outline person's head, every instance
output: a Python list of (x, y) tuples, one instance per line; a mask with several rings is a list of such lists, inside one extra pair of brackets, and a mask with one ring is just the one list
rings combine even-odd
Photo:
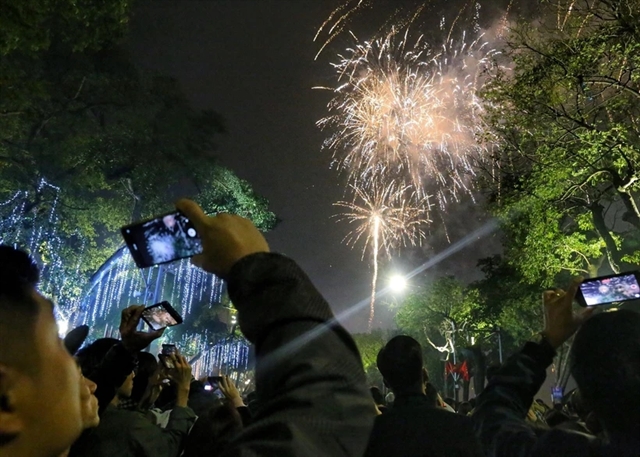
[(413, 338), (405, 335), (401, 335), (393, 338), (379, 351), (377, 358), (377, 365), (386, 385), (393, 390), (396, 395), (408, 393), (424, 393), (425, 389), (425, 385), (428, 380), (428, 375), (426, 370), (423, 366), (422, 346)]
[[(95, 341), (89, 345), (83, 348), (77, 353), (76, 357), (85, 376), (90, 376), (102, 362), (107, 354), (113, 346), (119, 343), (119, 340), (111, 338), (102, 338)], [(128, 398), (131, 396), (135, 374), (133, 370), (117, 390), (116, 394), (118, 399)]]
[(577, 383), (583, 400), (591, 407), (608, 433), (636, 433), (640, 426), (640, 348), (640, 314), (626, 310), (598, 314), (586, 321), (577, 332), (570, 354), (571, 372)]
[(190, 433), (186, 441), (183, 457), (214, 457), (222, 454), (231, 440), (241, 431), (243, 427), (241, 418), (236, 408), (229, 401), (224, 401), (216, 400), (214, 404), (201, 416), (199, 416)]
[[(81, 389), (81, 412), (84, 429), (98, 427), (100, 420), (98, 412), (99, 407), (97, 398), (94, 394), (96, 390), (97, 386), (93, 381), (83, 376), (83, 385)], [(79, 366), (78, 369), (80, 371)]]
[(53, 304), (38, 293), (35, 288), (39, 278), (38, 269), (27, 253), (0, 244), (0, 455), (23, 456), (54, 456), (66, 450), (76, 439), (83, 429), (82, 402), (84, 384), (76, 364), (59, 337), (53, 313)]
[(141, 401), (153, 376), (157, 376), (158, 362), (153, 354), (145, 352), (140, 352), (137, 357), (138, 363), (137, 371), (133, 380), (133, 386), (130, 397), (132, 401), (137, 403)]

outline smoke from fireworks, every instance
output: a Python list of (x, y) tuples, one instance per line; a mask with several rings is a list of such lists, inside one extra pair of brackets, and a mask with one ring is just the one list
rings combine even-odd
[(348, 244), (354, 245), (364, 239), (363, 257), (368, 250), (372, 251), (373, 274), (369, 321), (369, 330), (373, 324), (375, 305), (375, 295), (377, 283), (379, 262), (379, 255), (384, 252), (390, 257), (392, 249), (405, 245), (419, 245), (425, 237), (424, 226), (429, 223), (428, 214), (428, 202), (413, 191), (407, 186), (401, 186), (392, 182), (386, 185), (377, 184), (369, 188), (351, 187), (355, 193), (355, 198), (353, 202), (342, 201), (335, 204), (346, 210), (337, 217), (357, 226), (348, 234), (346, 239)]

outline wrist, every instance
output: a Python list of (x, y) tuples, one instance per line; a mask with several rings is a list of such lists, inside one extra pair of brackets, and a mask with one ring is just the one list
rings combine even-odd
[(241, 407), (245, 406), (243, 401), (241, 397), (239, 396), (234, 397), (230, 398), (230, 400), (235, 408)]
[(177, 406), (186, 407), (188, 403), (189, 393), (190, 392), (188, 386), (186, 389), (182, 386), (178, 386), (176, 397), (176, 404)]

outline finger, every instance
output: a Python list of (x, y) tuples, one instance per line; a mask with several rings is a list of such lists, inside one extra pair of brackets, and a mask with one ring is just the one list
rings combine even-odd
[(198, 204), (191, 200), (187, 199), (180, 199), (175, 205), (178, 210), (185, 214), (190, 221), (195, 225), (196, 231), (200, 231), (205, 228), (206, 222), (208, 217), (201, 208)]

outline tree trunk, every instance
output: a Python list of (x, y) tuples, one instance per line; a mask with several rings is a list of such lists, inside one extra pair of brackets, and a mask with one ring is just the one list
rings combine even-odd
[(604, 208), (600, 203), (595, 203), (589, 206), (592, 216), (594, 226), (598, 234), (603, 240), (605, 242), (607, 258), (612, 270), (616, 273), (620, 273), (620, 268), (619, 266), (622, 261), (622, 256), (607, 226), (604, 217)]

